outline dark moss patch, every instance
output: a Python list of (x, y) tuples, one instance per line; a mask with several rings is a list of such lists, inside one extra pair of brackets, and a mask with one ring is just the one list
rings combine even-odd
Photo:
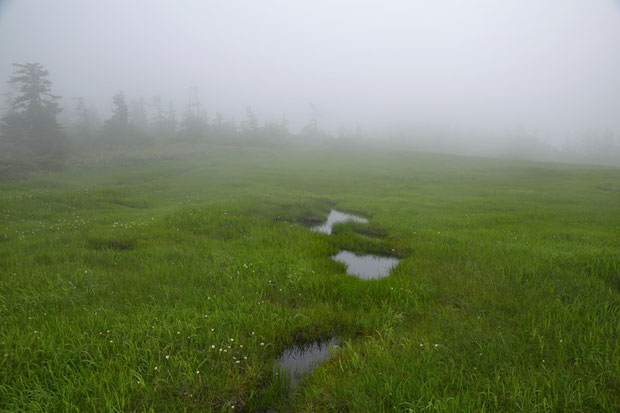
[(104, 250), (127, 251), (134, 250), (136, 246), (136, 241), (131, 239), (103, 239), (93, 238), (88, 240), (88, 244), (91, 249), (98, 250)]
[[(365, 236), (360, 236), (347, 227), (347, 230), (342, 230), (331, 235), (328, 242), (333, 250), (334, 254), (341, 250), (346, 250), (358, 254), (368, 254), (379, 255), (387, 257), (401, 258), (410, 255), (411, 250), (407, 247), (401, 247), (393, 244), (390, 240), (378, 238), (372, 238)], [(341, 227), (347, 224), (338, 224)]]
[(607, 192), (620, 192), (620, 187), (616, 186), (611, 183), (601, 183), (603, 184), (596, 185), (595, 188), (600, 191)]
[(324, 220), (324, 219), (315, 215), (305, 215), (299, 218), (299, 222), (305, 225), (316, 225), (321, 224)]
[(313, 225), (324, 221), (329, 212), (335, 204), (333, 201), (322, 199), (315, 199), (311, 198), (299, 203), (282, 203), (275, 205), (271, 213), (275, 221), (291, 222), (296, 222), (305, 225)]
[(357, 234), (372, 238), (386, 238), (389, 232), (380, 226), (368, 223), (368, 224), (353, 222), (346, 222), (348, 223), (339, 224), (334, 227), (334, 233), (345, 231), (348, 229), (353, 232)]
[(129, 208), (136, 209), (148, 209), (149, 207), (145, 200), (133, 200), (135, 201), (129, 200), (115, 199), (110, 201), (113, 204)]
[(339, 320), (333, 319), (329, 324), (323, 325), (312, 323), (304, 326), (294, 331), (290, 340), (285, 341), (286, 347), (295, 346), (302, 346), (321, 341), (327, 340), (333, 337), (339, 336), (341, 334), (345, 331), (351, 330), (350, 325), (349, 328)]

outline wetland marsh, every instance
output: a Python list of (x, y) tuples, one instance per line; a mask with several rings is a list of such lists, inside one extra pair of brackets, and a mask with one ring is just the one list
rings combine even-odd
[[(302, 411), (415, 411), (427, 408), (440, 410), (613, 411), (618, 405), (619, 349), (620, 171), (612, 168), (487, 160), (407, 153), (353, 151), (305, 154), (240, 151), (234, 154), (42, 175), (17, 183), (0, 183), (0, 411), (106, 410), (111, 411), (258, 411), (266, 409)], [(324, 341), (338, 336), (338, 351), (299, 378), (293, 374), (294, 388), (284, 388), (273, 367), (288, 349)], [(332, 257), (342, 251), (399, 258), (389, 277), (370, 282), (350, 277)], [(358, 211), (369, 218), (368, 223), (341, 222), (328, 237), (297, 224), (310, 215), (326, 220), (331, 210)]]

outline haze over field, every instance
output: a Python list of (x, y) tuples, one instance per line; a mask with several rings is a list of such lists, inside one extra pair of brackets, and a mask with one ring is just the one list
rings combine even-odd
[[(72, 98), (82, 96), (95, 106), (103, 119), (110, 115), (112, 96), (121, 89), (129, 98), (151, 99), (154, 94), (173, 101), (181, 113), (193, 88), (211, 120), (217, 113), (241, 121), (250, 105), (260, 122), (286, 117), (293, 131), (303, 127), (311, 116), (310, 103), (318, 109), (321, 127), (334, 134), (356, 130), (381, 141), (396, 137), (405, 141), (441, 135), (448, 143), (461, 151), (469, 146), (484, 153), (484, 143), (507, 142), (527, 137), (561, 148), (571, 143), (579, 150), (593, 141), (619, 144), (620, 124), (620, 2), (611, 0), (581, 0), (369, 1), (130, 1), (112, 0), (107, 2), (4, 0), (0, 9), (0, 79), (9, 79), (14, 62), (40, 62), (48, 69), (57, 93), (63, 96), (65, 107), (72, 108)], [(64, 110), (60, 119), (69, 124), (72, 110)]]
[(0, 412), (410, 412), (612, 412), (620, 406), (620, 3), (613, 0), (0, 0)]

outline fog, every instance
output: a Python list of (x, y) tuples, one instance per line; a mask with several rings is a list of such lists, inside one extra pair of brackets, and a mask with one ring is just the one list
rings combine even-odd
[(516, 137), (528, 136), (557, 148), (579, 140), (578, 149), (602, 135), (617, 144), (620, 134), (620, 2), (611, 0), (498, 0), (266, 1), (159, 1), (7, 0), (0, 2), (0, 77), (4, 93), (15, 63), (38, 62), (48, 68), (55, 92), (63, 97), (63, 120), (71, 117), (72, 98), (82, 96), (105, 118), (110, 115), (112, 96), (121, 90), (130, 98), (150, 99), (155, 95), (174, 102), (180, 114), (190, 98), (189, 89), (196, 90), (202, 106), (210, 119), (218, 112), (227, 118), (242, 119), (250, 105), (260, 122), (287, 117), (291, 130), (299, 130), (312, 115), (311, 104), (319, 111), (321, 128), (337, 136), (342, 130), (356, 130), (377, 141), (444, 141), (444, 146), (423, 148), (483, 154), (489, 142), (509, 144)]

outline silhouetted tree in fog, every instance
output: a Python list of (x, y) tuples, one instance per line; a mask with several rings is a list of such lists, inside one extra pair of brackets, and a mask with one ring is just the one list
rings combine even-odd
[(258, 123), (257, 119), (250, 106), (246, 106), (246, 119), (242, 122), (241, 126), (243, 131), (248, 134), (256, 134), (258, 130)]
[(208, 127), (207, 113), (202, 111), (200, 101), (198, 95), (198, 87), (193, 87), (189, 89), (189, 101), (180, 123), (180, 134), (185, 138), (193, 140), (203, 138), (206, 134)]
[(300, 132), (300, 134), (310, 137), (315, 137), (323, 134), (319, 127), (319, 120), (321, 116), (318, 110), (314, 104), (310, 103), (311, 116), (309, 122), (304, 126)]
[(221, 133), (223, 128), (223, 124), (224, 122), (223, 117), (220, 113), (216, 113), (212, 123), (212, 127), (215, 133)]
[(16, 97), (9, 98), (8, 107), (0, 125), (0, 139), (3, 143), (2, 147), (9, 148), (11, 155), (17, 157), (40, 156), (59, 156), (67, 150), (64, 134), (57, 120), (57, 115), (61, 112), (61, 108), (57, 101), (61, 98), (52, 93), (52, 82), (48, 79), (49, 73), (40, 63), (26, 63), (24, 64), (14, 64), (15, 70), (13, 75), (8, 82), (16, 93)]
[(106, 125), (111, 125), (123, 128), (127, 128), (129, 124), (129, 113), (127, 104), (123, 92), (118, 92), (113, 98), (113, 112), (112, 116), (106, 123)]
[(0, 123), (0, 159), (5, 157), (18, 156), (20, 152), (20, 145), (25, 147), (25, 128), (22, 116), (18, 115), (13, 105), (13, 98), (11, 93), (6, 94), (6, 100), (2, 119)]
[(103, 133), (104, 131), (104, 137), (107, 141), (116, 143), (124, 141), (126, 142), (130, 134), (129, 121), (129, 110), (123, 92), (119, 92), (113, 96), (113, 102), (112, 115), (105, 123)]
[(76, 119), (75, 123), (74, 128), (75, 133), (81, 136), (85, 136), (89, 134), (91, 130), (87, 107), (86, 106), (85, 99), (82, 97), (74, 98), (75, 102), (75, 107)]

